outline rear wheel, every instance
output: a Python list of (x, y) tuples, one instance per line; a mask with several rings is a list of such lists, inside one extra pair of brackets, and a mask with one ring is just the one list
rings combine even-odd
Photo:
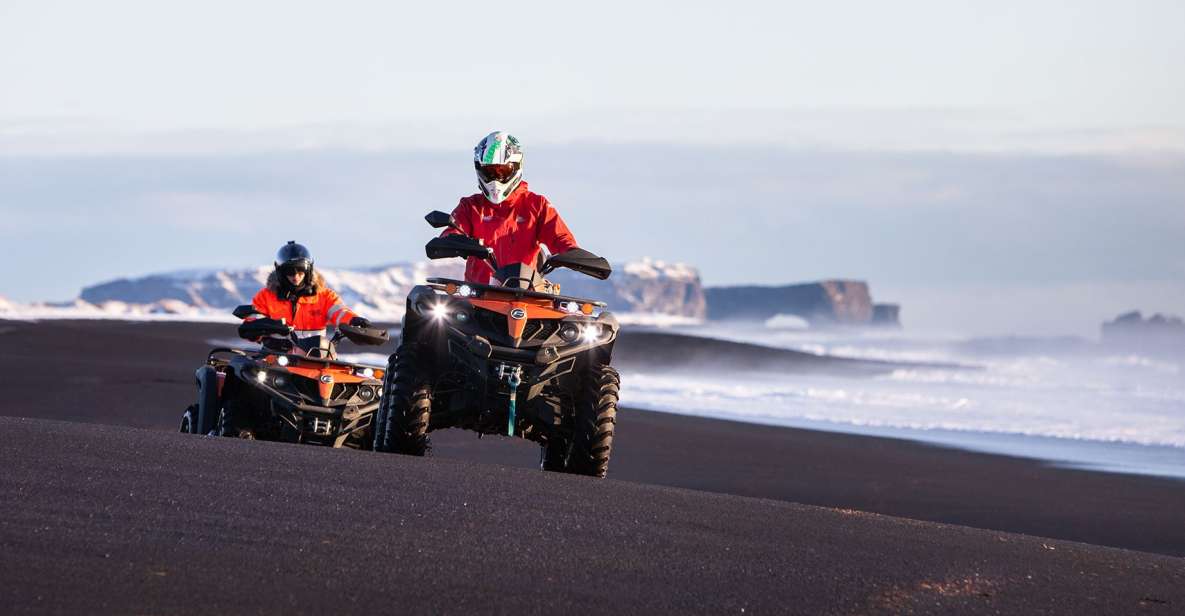
[(389, 361), (386, 372), (384, 392), (377, 417), (376, 450), (419, 456), (424, 456), (429, 447), (428, 430), (431, 408), (430, 389), (418, 369), (414, 347), (401, 344)]
[(181, 419), (179, 430), (182, 433), (193, 433), (195, 419), (198, 409), (198, 405), (194, 404), (189, 406), (184, 412)]
[(620, 383), (619, 374), (608, 365), (593, 365), (589, 370), (583, 390), (576, 402), (576, 415), (574, 425), (572, 447), (568, 462), (568, 472), (596, 477), (605, 477), (612, 448)]

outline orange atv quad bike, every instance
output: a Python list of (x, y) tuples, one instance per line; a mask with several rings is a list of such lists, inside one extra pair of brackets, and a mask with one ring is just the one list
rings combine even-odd
[[(373, 416), (379, 405), (383, 372), (382, 368), (336, 360), (336, 344), (343, 336), (361, 345), (381, 345), (389, 340), (385, 330), (338, 325), (335, 337), (316, 336), (297, 338), (283, 320), (260, 318), (240, 324), (239, 335), (248, 340), (263, 340), (262, 348), (253, 351), (222, 347), (210, 351), (206, 364), (197, 370), (198, 402), (186, 409), (181, 421), (180, 432), (369, 449), (373, 442)], [(256, 315), (253, 306), (246, 305), (235, 309), (234, 314), (241, 319)]]
[[(422, 457), (429, 447), (429, 431), (456, 428), (528, 439), (540, 444), (542, 469), (605, 477), (614, 436), (620, 377), (609, 364), (620, 325), (602, 302), (560, 295), (557, 287), (525, 264), (497, 265), (489, 248), (464, 234), (452, 234), (430, 240), (425, 249), (430, 259), (476, 256), (490, 261), (497, 284), (476, 284), (444, 278), (432, 278), (409, 293), (400, 343), (387, 366), (374, 449)], [(612, 271), (606, 260), (580, 248), (549, 258), (540, 269), (544, 275), (561, 266), (605, 280)], [(451, 215), (434, 211), (425, 218), (434, 227), (459, 229)]]

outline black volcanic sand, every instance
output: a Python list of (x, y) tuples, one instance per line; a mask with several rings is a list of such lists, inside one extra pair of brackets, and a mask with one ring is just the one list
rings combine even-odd
[(486, 613), (618, 613), (1180, 613), (1185, 604), (1185, 559), (859, 512), (610, 480), (599, 480), (441, 458), (418, 458), (73, 423), (0, 417), (0, 429), (7, 441), (0, 456), (0, 597), (6, 613)]
[[(623, 409), (608, 482), (536, 472), (537, 448), (527, 442), (454, 431), (435, 433), (431, 459), (168, 434), (194, 393), (192, 374), (214, 338), (233, 338), (234, 325), (52, 320), (36, 324), (0, 321), (0, 372), (6, 397), (0, 415), (151, 428), (150, 433), (117, 427), (1, 419), (0, 599), (11, 605), (69, 612), (274, 611), (349, 609), (379, 609), (392, 595), (422, 610), (588, 608), (730, 611), (742, 607), (804, 612), (929, 611), (1183, 611), (1184, 560), (993, 532), (1006, 531), (1185, 557), (1185, 481), (1052, 468), (1036, 461), (958, 451), (897, 440), (778, 428)], [(658, 335), (671, 354), (691, 353), (700, 340), (663, 334), (629, 334), (619, 347), (624, 365), (642, 365), (640, 344)], [(882, 517), (856, 511), (881, 513), (928, 522)], [(992, 531), (931, 524), (945, 522)]]

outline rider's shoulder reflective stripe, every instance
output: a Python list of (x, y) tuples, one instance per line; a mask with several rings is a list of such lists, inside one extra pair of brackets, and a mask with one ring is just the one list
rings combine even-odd
[(333, 321), (335, 325), (340, 323), (341, 319), (346, 315), (346, 307), (342, 303), (337, 303), (330, 307), (327, 313), (327, 318)]

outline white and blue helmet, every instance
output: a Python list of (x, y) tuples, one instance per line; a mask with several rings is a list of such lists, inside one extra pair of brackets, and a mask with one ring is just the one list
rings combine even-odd
[(495, 131), (483, 138), (474, 149), (474, 164), (478, 179), (478, 184), (485, 197), (492, 203), (502, 203), (518, 186), (522, 180), (522, 169), (523, 153), (519, 141), (513, 136), (502, 131)]

